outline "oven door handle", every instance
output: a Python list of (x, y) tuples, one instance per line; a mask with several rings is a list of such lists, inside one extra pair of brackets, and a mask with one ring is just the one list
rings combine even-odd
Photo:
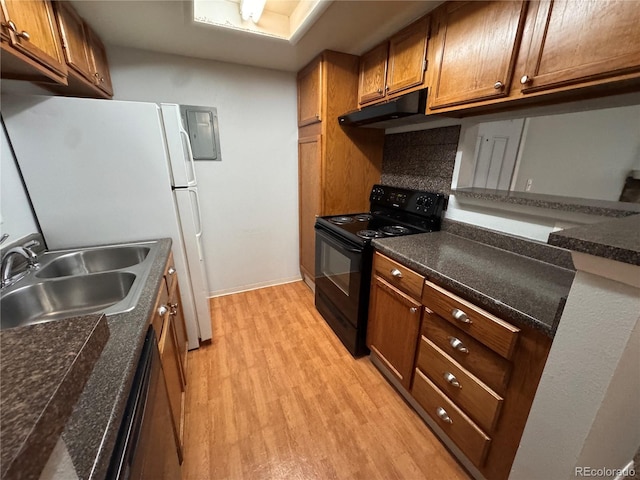
[(357, 254), (362, 253), (363, 249), (359, 248), (353, 248), (346, 245), (337, 241), (334, 237), (329, 235), (326, 231), (320, 228), (316, 227), (316, 233), (322, 237), (328, 242), (332, 244), (338, 248), (342, 250)]

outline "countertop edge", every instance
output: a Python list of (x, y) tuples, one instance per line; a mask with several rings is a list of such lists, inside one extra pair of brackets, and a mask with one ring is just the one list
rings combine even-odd
[(423, 275), (430, 280), (457, 295), (475, 303), (479, 306), (511, 323), (515, 323), (519, 327), (527, 326), (537, 330), (551, 338), (555, 335), (565, 302), (561, 301), (556, 312), (552, 326), (546, 324), (526, 313), (509, 306), (485, 294), (441, 273), (433, 268), (423, 265), (408, 257), (374, 240), (373, 244), (376, 250)]

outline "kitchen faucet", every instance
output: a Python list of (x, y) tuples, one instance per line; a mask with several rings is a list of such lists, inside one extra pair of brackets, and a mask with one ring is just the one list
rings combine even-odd
[(2, 257), (1, 265), (0, 269), (1, 273), (0, 288), (2, 288), (16, 282), (26, 274), (28, 270), (19, 274), (12, 276), (11, 273), (13, 269), (15, 256), (19, 255), (23, 257), (27, 260), (29, 269), (37, 269), (39, 266), (37, 254), (31, 249), (32, 246), (36, 246), (38, 244), (33, 242), (22, 246), (20, 246), (9, 249)]

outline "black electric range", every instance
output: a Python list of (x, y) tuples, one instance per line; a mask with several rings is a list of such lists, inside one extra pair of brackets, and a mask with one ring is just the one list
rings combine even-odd
[(354, 214), (318, 217), (316, 221), (316, 256), (315, 301), (316, 307), (352, 355), (358, 356), (369, 353), (366, 344), (366, 330), (373, 251), (371, 239), (431, 232), (439, 230), (447, 199), (441, 194), (374, 184), (370, 196), (370, 212)]

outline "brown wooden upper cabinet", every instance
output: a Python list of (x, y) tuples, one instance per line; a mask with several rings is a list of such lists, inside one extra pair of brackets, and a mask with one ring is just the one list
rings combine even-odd
[(391, 98), (423, 86), (425, 78), (427, 47), (430, 21), (428, 16), (418, 20), (397, 33), (387, 41), (364, 54), (360, 59), (358, 104), (361, 106), (373, 102)]
[(73, 70), (88, 81), (93, 81), (93, 75), (92, 68), (89, 56), (88, 46), (83, 19), (78, 15), (73, 7), (68, 2), (60, 1), (55, 3), (57, 18), (61, 33), (65, 57), (68, 67)]
[(504, 97), (508, 95), (526, 11), (526, 2), (521, 1), (457, 2), (446, 3), (434, 16), (434, 29), (432, 41), (435, 48), (436, 73), (432, 80), (432, 88), (429, 95), (429, 108), (434, 109), (482, 100)]
[(318, 58), (298, 73), (298, 126), (300, 127), (322, 121), (322, 64), (321, 57)]
[(587, 2), (545, 0), (540, 2), (532, 2), (529, 13), (533, 27), (530, 44), (523, 45), (523, 55), (526, 60), (524, 69), (518, 78), (524, 93), (579, 83), (601, 80), (605, 82), (616, 76), (640, 71), (640, 4), (635, 1), (609, 1)]
[(100, 39), (90, 27), (85, 22), (85, 30), (88, 42), (90, 55), (91, 65), (93, 69), (93, 76), (95, 84), (97, 87), (109, 96), (113, 96), (113, 90), (105, 47)]
[(2, 58), (2, 75), (6, 78), (25, 78), (41, 81), (49, 79), (62, 83), (66, 83), (67, 70), (59, 34), (51, 2), (47, 0), (0, 0), (0, 4), (2, 11), (2, 45), (3, 53), (7, 53), (7, 58)]

